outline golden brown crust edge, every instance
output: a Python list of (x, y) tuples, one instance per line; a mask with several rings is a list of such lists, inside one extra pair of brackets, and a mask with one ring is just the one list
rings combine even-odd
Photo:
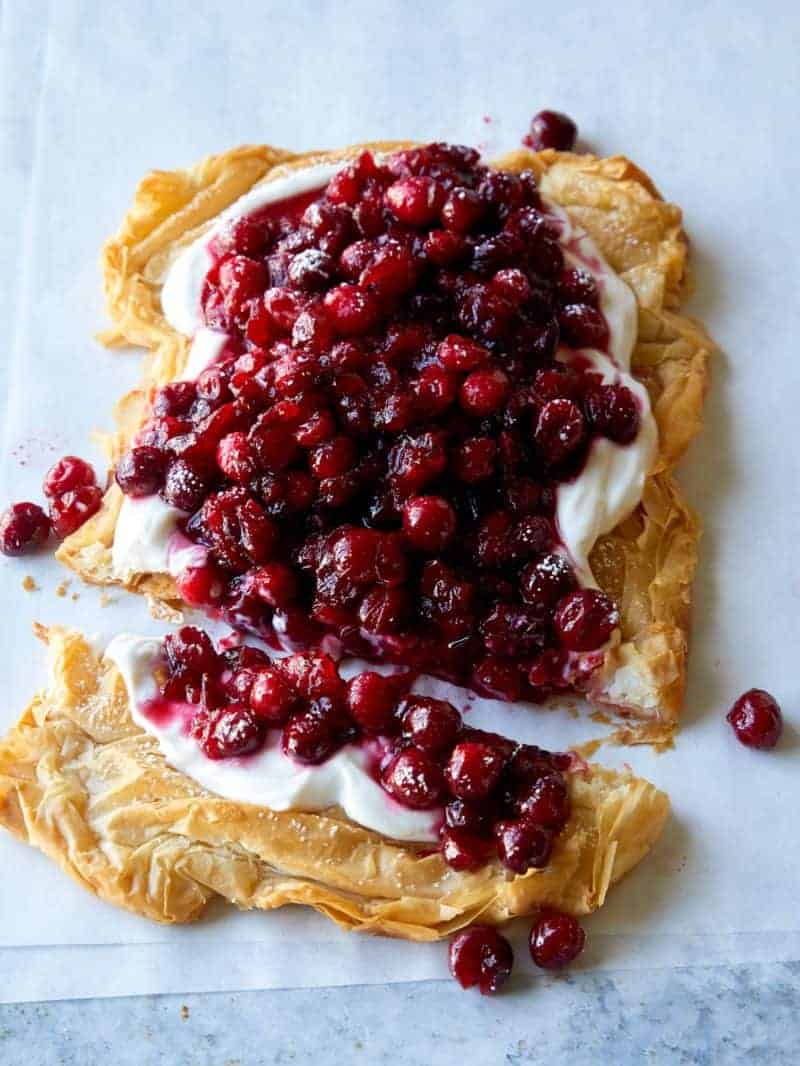
[[(648, 387), (659, 432), (659, 453), (638, 511), (597, 544), (591, 560), (600, 584), (622, 602), (622, 643), (610, 652), (589, 693), (593, 699), (647, 720), (641, 738), (665, 740), (677, 722), (685, 688), (691, 582), (695, 570), (699, 522), (683, 501), (671, 473), (702, 424), (702, 407), (708, 379), (708, 363), (715, 346), (700, 324), (675, 312), (687, 289), (687, 244), (678, 207), (663, 201), (649, 178), (628, 159), (520, 150), (496, 162), (514, 171), (529, 167), (537, 171), (544, 194), (566, 207), (592, 236), (611, 265), (632, 287), (639, 305), (639, 332), (633, 359), (633, 372)], [(141, 343), (150, 349), (143, 386), (118, 404), (118, 432), (107, 440), (112, 460), (121, 452), (144, 415), (149, 390), (179, 374), (186, 360), (187, 342), (170, 328), (159, 309), (160, 282), (173, 256), (220, 210), (258, 181), (327, 158), (345, 158), (356, 150), (298, 155), (263, 146), (233, 149), (185, 171), (157, 172), (144, 179), (120, 231), (105, 247), (103, 262), (109, 309), (117, 330), (106, 337), (108, 343)], [(89, 582), (112, 582), (110, 550), (120, 497), (113, 486), (100, 513), (63, 544), (57, 556)], [(171, 578), (143, 574), (127, 587), (174, 602), (179, 599)], [(399, 145), (380, 143), (362, 147), (386, 151)], [(625, 684), (611, 684), (620, 675)]]
[(494, 863), (475, 873), (456, 873), (439, 856), (381, 838), (332, 813), (276, 812), (220, 799), (167, 765), (154, 739), (141, 732), (130, 717), (125, 686), (115, 667), (100, 658), (75, 630), (39, 628), (50, 648), (50, 681), (0, 744), (0, 825), (41, 850), (89, 890), (108, 901), (160, 922), (186, 922), (198, 918), (217, 894), (242, 908), (272, 909), (290, 903), (308, 904), (344, 927), (416, 940), (435, 940), (478, 919), (497, 924), (547, 904), (582, 916), (603, 904), (608, 888), (638, 863), (658, 839), (669, 812), (668, 797), (644, 780), (591, 766), (585, 775), (570, 774), (573, 814), (556, 847), (550, 867), (515, 877)]

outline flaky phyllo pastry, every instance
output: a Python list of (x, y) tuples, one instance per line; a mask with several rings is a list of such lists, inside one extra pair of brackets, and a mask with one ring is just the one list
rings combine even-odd
[[(441, 365), (426, 356), (414, 363), (414, 382), (400, 381), (415, 403), (430, 403), (436, 384), (438, 403), (450, 380), (461, 407), (452, 424), (469, 426), (456, 441), (429, 484), (439, 485), (444, 471), (458, 472), (461, 504), (452, 506), (441, 496), (420, 496), (422, 484), (408, 489), (388, 520), (396, 525), (385, 536), (386, 514), (378, 509), (375, 524), (347, 521), (329, 535), (344, 533), (347, 552), (369, 556), (373, 584), (335, 599), (342, 575), (326, 571), (319, 558), (338, 549), (318, 545), (292, 543), (292, 563), (316, 570), (315, 622), (338, 634), (339, 650), (439, 673), (486, 694), (512, 699), (570, 688), (634, 721), (633, 739), (665, 741), (676, 727), (685, 686), (690, 586), (695, 568), (698, 523), (683, 502), (672, 472), (699, 428), (711, 343), (701, 325), (678, 313), (687, 291), (687, 245), (678, 208), (663, 201), (647, 176), (622, 156), (608, 159), (550, 151), (517, 151), (494, 165), (517, 175), (534, 198), (533, 174), (550, 213), (544, 243), (550, 250), (561, 239), (558, 264), (570, 266), (578, 317), (542, 287), (573, 353), (553, 370), (553, 344), (542, 357), (540, 389), (527, 417), (544, 471), (542, 502), (488, 516), (494, 542), (485, 529), (454, 538), (458, 506), (483, 506), (479, 482), (502, 456), (504, 489), (514, 481), (518, 495), (534, 479), (517, 476), (522, 461), (512, 457), (516, 424), (499, 421), (512, 390), (513, 358), (500, 368), (497, 339), (478, 322), (469, 340), (430, 334)], [(564, 772), (566, 820), (548, 843), (548, 859), (520, 872), (493, 855), (481, 864), (448, 863), (441, 851), (408, 834), (401, 839), (367, 828), (339, 806), (281, 810), (223, 797), (171, 765), (157, 736), (142, 728), (131, 691), (111, 656), (105, 657), (76, 632), (53, 628), (39, 632), (50, 648), (50, 680), (0, 746), (0, 824), (40, 848), (97, 895), (160, 921), (179, 922), (196, 919), (216, 894), (244, 908), (270, 909), (288, 903), (309, 904), (343, 926), (421, 940), (437, 938), (479, 920), (493, 925), (547, 906), (577, 916), (602, 905), (608, 888), (640, 861), (658, 837), (668, 814), (668, 798), (646, 781), (575, 760)], [(161, 306), (164, 287), (199, 239), (221, 232), (219, 216), (245, 195), (315, 168), (339, 168), (368, 150), (379, 160), (406, 145), (379, 143), (332, 152), (296, 154), (264, 146), (237, 148), (184, 171), (151, 173), (142, 181), (118, 235), (107, 243), (103, 256), (104, 282), (114, 328), (103, 337), (110, 346), (132, 344), (148, 348), (143, 384), (117, 405), (117, 431), (106, 439), (112, 464), (139, 447), (156, 414), (157, 389), (197, 377), (190, 324), (178, 329)], [(446, 551), (498, 552), (515, 537), (532, 558), (549, 560), (543, 570), (520, 563), (512, 571), (523, 590), (509, 589), (514, 608), (501, 605), (472, 634), (460, 671), (378, 653), (380, 648), (400, 646), (404, 630), (371, 628), (375, 618), (409, 617), (411, 610), (396, 587), (406, 580), (406, 561), (393, 555), (401, 511), (403, 534), (423, 559), (442, 548), (445, 558), (410, 563), (429, 612), (436, 608), (436, 588), (447, 587), (452, 599), (469, 598)], [(277, 616), (297, 594), (297, 578), (252, 547), (251, 525), (268, 530), (276, 523), (241, 509), (256, 475), (246, 465), (252, 433), (261, 433), (254, 448), (276, 450), (266, 410), (246, 433), (232, 422), (216, 454), (219, 467), (235, 484), (210, 518), (205, 503), (178, 508), (181, 526), (170, 533), (170, 552), (192, 561), (193, 572), (208, 568), (208, 552), (219, 551), (231, 586), (248, 580)], [(119, 471), (98, 512), (63, 542), (57, 557), (92, 584), (122, 584), (169, 608), (223, 602), (182, 597), (181, 572), (165, 565), (119, 565), (121, 518), (132, 504)], [(584, 562), (573, 552), (574, 574), (542, 531), (558, 527), (563, 547), (573, 548), (561, 525), (560, 492), (579, 482), (580, 466), (593, 447), (584, 433), (584, 418), (603, 439), (600, 449), (619, 458), (626, 444), (640, 444), (641, 476), (635, 496), (622, 494), (615, 518), (589, 539)], [(464, 289), (444, 267), (463, 241), (456, 221), (428, 254), (464, 322), (480, 307), (518, 307), (537, 298), (520, 270), (486, 267), (501, 245), (472, 250), (477, 265)], [(316, 410), (295, 432), (305, 434), (309, 469), (332, 499), (351, 472), (338, 462), (363, 446), (342, 434), (330, 412)], [(420, 449), (413, 416), (402, 422), (404, 398), (399, 387), (383, 410), (377, 457), (399, 477), (409, 477), (402, 453)], [(350, 256), (363, 290), (397, 285), (412, 239), (402, 249), (374, 249), (361, 264), (358, 251)], [(336, 307), (330, 290), (323, 299), (332, 317), (349, 321), (357, 335), (369, 334), (368, 307), (354, 300), (355, 284), (339, 284)], [(297, 267), (297, 287), (317, 292), (331, 283), (318, 248)], [(630, 369), (614, 364), (614, 338), (602, 333), (616, 313), (629, 340)], [(413, 199), (397, 195), (396, 215), (445, 211), (449, 207)], [(509, 586), (498, 565), (487, 563), (480, 597), (488, 585)], [(311, 311), (302, 325), (310, 347), (325, 314)], [(221, 547), (235, 518), (243, 542), (225, 555)], [(548, 600), (549, 622), (540, 621), (531, 605), (535, 595)], [(291, 518), (271, 536), (283, 543), (301, 523)], [(616, 472), (589, 501), (614, 497)], [(451, 610), (451, 647), (458, 649), (461, 615)], [(265, 348), (276, 339), (253, 329), (247, 340)], [(452, 207), (451, 215), (476, 210), (469, 194)], [(265, 465), (270, 484), (279, 482), (285, 467)], [(312, 480), (306, 468), (292, 486), (304, 493)], [(477, 631), (487, 659), (472, 663)], [(592, 402), (599, 394), (616, 396), (614, 409)], [(501, 238), (512, 248), (520, 239), (506, 225)], [(526, 648), (524, 662), (514, 663), (513, 641)], [(564, 636), (564, 650), (546, 645), (556, 631)], [(207, 329), (222, 328), (211, 319), (210, 302), (204, 305)], [(202, 298), (207, 298), (212, 270), (207, 265)], [(319, 428), (327, 417), (334, 425), (327, 437)], [(587, 327), (596, 331), (597, 344), (585, 341)], [(416, 275), (411, 263), (402, 298)], [(391, 308), (399, 292), (383, 290)], [(220, 536), (210, 547), (202, 538), (210, 532)], [(593, 642), (580, 627), (603, 633)], [(341, 633), (357, 630), (353, 647)], [(532, 321), (529, 336), (547, 331)], [(558, 391), (577, 378), (576, 392)], [(431, 454), (440, 444), (427, 432)], [(329, 599), (319, 592), (325, 573)], [(133, 547), (138, 560), (154, 558)], [(579, 354), (597, 348), (597, 360)], [(262, 501), (270, 490), (259, 482)], [(385, 382), (369, 384), (378, 393)]]

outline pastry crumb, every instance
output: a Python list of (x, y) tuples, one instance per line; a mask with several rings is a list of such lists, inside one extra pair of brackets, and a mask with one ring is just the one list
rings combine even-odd
[(187, 1020), (190, 1015), (190, 1011), (188, 1005), (182, 1004), (180, 1010), (180, 1015), (183, 1020)]
[(27, 592), (39, 591), (39, 587), (34, 578), (30, 575), (26, 575), (22, 581), (22, 588)]
[(166, 621), (175, 624), (181, 624), (184, 620), (184, 616), (182, 612), (172, 607), (168, 604), (148, 594), (146, 598), (148, 605), (149, 612), (154, 619), (160, 621)]
[(102, 592), (100, 596), (100, 606), (104, 608), (109, 606), (117, 602), (116, 597), (110, 596), (106, 592)]
[(55, 591), (57, 596), (62, 598), (66, 596), (70, 582), (68, 579), (63, 581), (56, 587)]
[(78, 592), (74, 592), (71, 596), (71, 600), (74, 602), (78, 600), (80, 598), (80, 594)]

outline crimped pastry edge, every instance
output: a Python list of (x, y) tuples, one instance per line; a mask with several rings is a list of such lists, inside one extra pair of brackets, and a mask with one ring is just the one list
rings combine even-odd
[(160, 922), (179, 923), (199, 919), (214, 896), (222, 896), (243, 909), (273, 909), (290, 903), (307, 904), (346, 928), (422, 941), (438, 939), (476, 920), (498, 924), (548, 905), (582, 916), (602, 905), (608, 889), (645, 856), (661, 833), (669, 812), (668, 797), (643, 779), (591, 766), (583, 774), (569, 774), (573, 813), (546, 869), (515, 877), (495, 862), (475, 873), (459, 873), (447, 867), (439, 855), (387, 840), (346, 820), (335, 810), (320, 813), (278, 812), (228, 801), (208, 792), (167, 764), (153, 738), (140, 731), (131, 719), (124, 683), (115, 666), (101, 657), (77, 630), (38, 627), (38, 634), (49, 644), (49, 686), (35, 697), (18, 722), (0, 742), (0, 826), (41, 850), (86, 888), (103, 899)]

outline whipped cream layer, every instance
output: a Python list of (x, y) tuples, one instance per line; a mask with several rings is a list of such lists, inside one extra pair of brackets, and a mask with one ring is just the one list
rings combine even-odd
[[(633, 292), (608, 264), (591, 238), (556, 204), (544, 201), (544, 210), (558, 222), (560, 244), (567, 262), (586, 270), (597, 280), (601, 308), (609, 327), (608, 354), (592, 349), (572, 350), (562, 346), (556, 357), (566, 364), (577, 358), (589, 359), (606, 382), (628, 386), (639, 402), (641, 421), (638, 436), (629, 444), (621, 445), (596, 437), (582, 471), (572, 480), (557, 487), (556, 521), (561, 542), (582, 584), (596, 586), (588, 558), (598, 538), (623, 521), (640, 502), (646, 477), (657, 452), (657, 431), (646, 389), (631, 375), (630, 366), (638, 328), (637, 304)], [(225, 335), (202, 326), (201, 297), (205, 277), (214, 261), (209, 247), (217, 235), (233, 221), (272, 204), (324, 186), (343, 164), (339, 162), (301, 169), (257, 186), (224, 211), (210, 229), (181, 252), (170, 268), (162, 290), (162, 309), (173, 328), (193, 338), (184, 378), (194, 378), (217, 358), (225, 342)], [(154, 496), (144, 501), (124, 500), (118, 519), (113, 550), (114, 575), (124, 580), (139, 572), (175, 574), (176, 554), (173, 539), (182, 513)]]
[[(354, 822), (393, 840), (436, 843), (441, 811), (415, 811), (395, 801), (368, 772), (368, 761), (375, 754), (363, 745), (347, 745), (317, 767), (298, 764), (281, 752), (279, 730), (272, 730), (262, 751), (245, 757), (209, 760), (188, 730), (196, 706), (171, 702), (165, 715), (154, 670), (162, 660), (162, 641), (124, 633), (115, 637), (106, 648), (105, 657), (116, 665), (126, 685), (132, 717), (139, 727), (157, 739), (160, 750), (169, 764), (208, 790), (227, 799), (280, 811), (293, 810), (320, 811), (337, 806)], [(156, 706), (159, 713), (147, 713)]]

